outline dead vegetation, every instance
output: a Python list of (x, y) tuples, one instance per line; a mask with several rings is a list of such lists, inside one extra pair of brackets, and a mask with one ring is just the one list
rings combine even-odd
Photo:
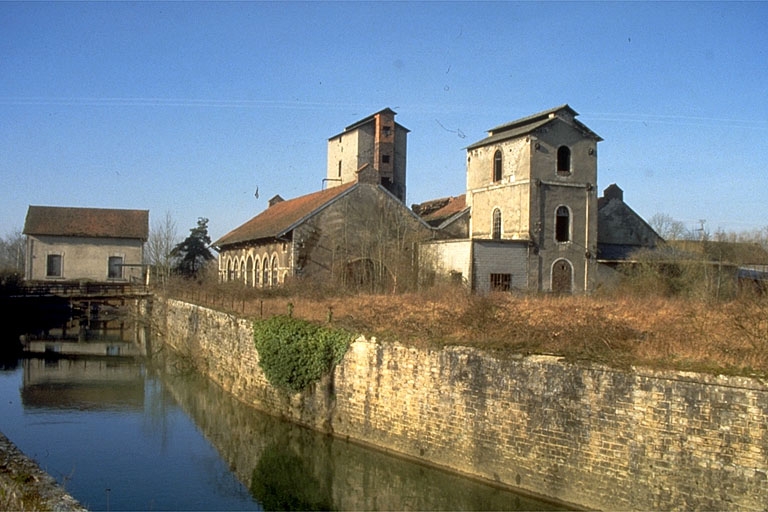
[(335, 294), (325, 289), (293, 286), (266, 292), (231, 283), (227, 286), (196, 284), (169, 288), (169, 294), (183, 299), (255, 318), (289, 313), (300, 318), (333, 324), (365, 335), (420, 347), (438, 347), (448, 345), (476, 346), (503, 355), (549, 354), (625, 368), (632, 365), (663, 369), (677, 369), (714, 373), (768, 376), (768, 298), (760, 295), (744, 296), (727, 302), (631, 293), (618, 290), (586, 296), (521, 295), (502, 293), (479, 297), (458, 286), (441, 285), (422, 292), (394, 295)]

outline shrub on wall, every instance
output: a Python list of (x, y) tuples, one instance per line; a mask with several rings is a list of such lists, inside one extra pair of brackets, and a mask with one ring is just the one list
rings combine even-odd
[(346, 331), (324, 327), (288, 316), (276, 316), (266, 320), (254, 322), (254, 340), (259, 355), (260, 365), (269, 381), (276, 387), (296, 392), (300, 391), (319, 379), (341, 361), (353, 337)]

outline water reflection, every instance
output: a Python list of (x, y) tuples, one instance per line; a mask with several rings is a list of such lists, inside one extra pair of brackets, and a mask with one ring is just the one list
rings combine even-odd
[(247, 485), (253, 495), (266, 509), (285, 510), (554, 510), (554, 505), (518, 495), (511, 492), (318, 433), (264, 414), (246, 406), (201, 377), (166, 374), (163, 379), (166, 387), (218, 451), (241, 482)]

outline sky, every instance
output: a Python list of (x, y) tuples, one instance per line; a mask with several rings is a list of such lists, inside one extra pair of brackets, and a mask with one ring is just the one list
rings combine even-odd
[(22, 229), (28, 205), (148, 209), (152, 227), (170, 213), (182, 238), (204, 216), (214, 240), (266, 209), (268, 199), (277, 194), (288, 199), (323, 189), (327, 141), (347, 126), (386, 107), (397, 111), (396, 121), (408, 129), (407, 205), (466, 192), (465, 147), (485, 137), (489, 128), (566, 103), (581, 115), (577, 118), (605, 140), (598, 145), (598, 191), (616, 182), (624, 191), (624, 201), (646, 220), (660, 212), (696, 230), (748, 232), (768, 225), (768, 2), (169, 2), (0, 2), (0, 237)]

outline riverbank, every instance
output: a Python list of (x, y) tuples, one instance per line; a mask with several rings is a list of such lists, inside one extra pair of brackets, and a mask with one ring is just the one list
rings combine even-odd
[(301, 393), (288, 394), (271, 387), (260, 369), (250, 320), (174, 300), (155, 302), (154, 315), (162, 340), (229, 393), (260, 410), (339, 436), (430, 464), (540, 496), (590, 509), (672, 509), (763, 510), (768, 497), (768, 385), (756, 378), (630, 368), (621, 369), (549, 356), (500, 355), (470, 346), (418, 347), (360, 337), (354, 342), (333, 374)]
[(24, 454), (8, 439), (0, 432), (0, 510), (19, 511), (38, 511), (83, 512), (87, 510), (81, 505), (58, 484), (53, 477), (41, 470), (35, 462)]

